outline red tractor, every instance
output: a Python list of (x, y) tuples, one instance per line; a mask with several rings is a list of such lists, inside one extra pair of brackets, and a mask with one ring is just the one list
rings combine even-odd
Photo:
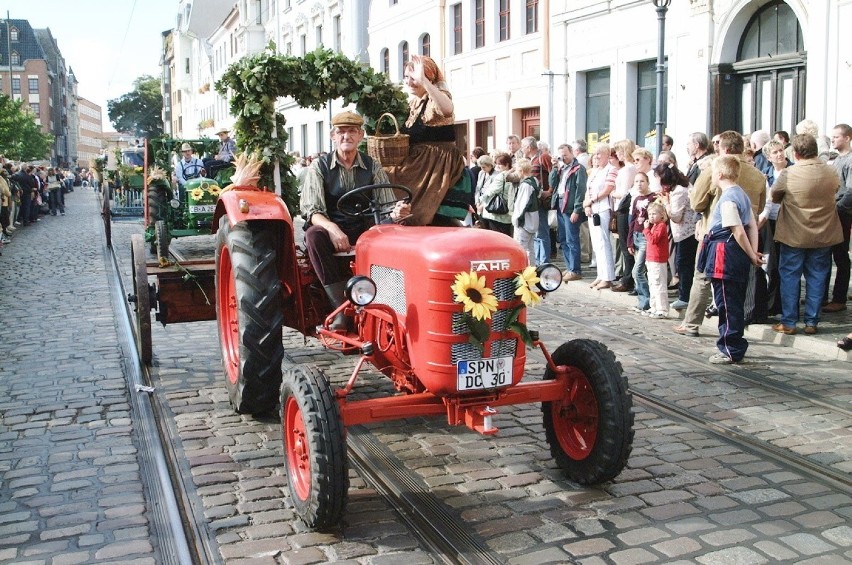
[[(285, 204), (272, 193), (241, 186), (222, 193), (216, 208), (216, 311), (227, 385), (233, 406), (241, 413), (269, 412), (279, 403), (289, 489), (297, 513), (310, 528), (321, 529), (336, 525), (344, 514), (348, 487), (346, 426), (426, 415), (446, 415), (449, 425), (464, 425), (484, 435), (497, 433), (492, 421), (497, 407), (540, 402), (550, 451), (568, 479), (587, 485), (613, 479), (626, 465), (633, 439), (632, 399), (619, 363), (603, 344), (583, 338), (566, 342), (550, 354), (535, 332), (527, 330), (525, 301), (558, 289), (562, 273), (552, 264), (529, 270), (526, 252), (512, 239), (492, 231), (467, 228), (415, 227), (380, 223), (381, 215), (394, 203), (378, 202), (372, 196), (374, 185), (352, 191), (339, 200), (339, 209), (346, 214), (372, 217), (376, 224), (359, 238), (353, 258), (345, 258), (352, 270), (344, 304), (332, 309), (304, 254), (297, 247), (293, 222)], [(317, 338), (327, 346), (358, 358), (346, 386), (334, 389), (320, 368), (283, 363), (282, 329), (285, 325)], [(398, 394), (359, 400), (349, 398), (366, 363), (389, 378)], [(542, 379), (524, 379), (528, 345), (540, 349), (548, 363)], [(346, 331), (333, 331), (331, 322), (342, 311), (350, 324)], [(490, 296), (489, 316), (481, 316)], [(399, 193), (410, 190), (392, 186)]]

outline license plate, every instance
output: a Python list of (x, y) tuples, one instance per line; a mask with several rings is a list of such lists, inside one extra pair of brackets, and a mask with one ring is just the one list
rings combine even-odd
[(513, 364), (513, 358), (509, 356), (472, 360), (457, 361), (457, 389), (461, 391), (465, 390), (488, 389), (506, 386), (512, 384)]
[(189, 205), (189, 212), (192, 214), (211, 214), (215, 212), (215, 204), (209, 205)]

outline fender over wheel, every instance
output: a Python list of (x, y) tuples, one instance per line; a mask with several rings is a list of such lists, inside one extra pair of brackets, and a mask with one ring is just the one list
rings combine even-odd
[(133, 266), (133, 301), (135, 312), (135, 326), (137, 342), (137, 348), (141, 361), (145, 365), (150, 365), (152, 361), (151, 317), (150, 312), (152, 303), (152, 289), (148, 281), (147, 265), (144, 240), (142, 234), (132, 234), (131, 239), (131, 262)]
[(217, 235), (216, 260), (216, 308), (218, 332), (230, 402), (239, 413), (262, 414), (274, 410), (281, 378), (281, 365), (284, 351), (282, 341), (283, 312), (282, 289), (277, 262), (280, 237), (275, 222), (258, 221), (244, 222), (231, 226), (227, 217), (222, 217)]
[(294, 365), (285, 368), (280, 392), (281, 418), (284, 451), (290, 497), (297, 514), (309, 528), (321, 530), (336, 526), (344, 516), (349, 484), (345, 432), (337, 403), (328, 380), (320, 369), (305, 365)]
[[(600, 342), (582, 339), (563, 343), (552, 355), (555, 364), (573, 367), (573, 377), (563, 399), (542, 403), (543, 421), (547, 440), (553, 457), (568, 478), (580, 484), (596, 484), (610, 480), (619, 474), (626, 465), (632, 448), (634, 415), (627, 380), (613, 353)], [(555, 379), (555, 373), (548, 368), (543, 378), (550, 380)]]

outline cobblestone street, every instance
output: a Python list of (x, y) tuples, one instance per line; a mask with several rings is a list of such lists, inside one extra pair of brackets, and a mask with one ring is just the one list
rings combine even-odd
[[(582, 280), (566, 284), (530, 313), (529, 327), (537, 327), (550, 350), (573, 338), (604, 341), (624, 368), (635, 394), (636, 434), (628, 467), (613, 481), (592, 489), (565, 480), (551, 457), (538, 404), (502, 408), (493, 421), (501, 432), (491, 438), (447, 425), (445, 417), (407, 419), (349, 429), (350, 441), (367, 437), (386, 459), (398, 462), (417, 499), (446, 509), (454, 525), (481, 541), (495, 561), (521, 564), (568, 563), (629, 565), (643, 563), (852, 563), (852, 372), (849, 357), (832, 345), (835, 338), (852, 330), (849, 312), (825, 316), (819, 336), (777, 336), (766, 326), (750, 326), (747, 363), (722, 368), (706, 363), (715, 343), (713, 319), (706, 322), (698, 339), (672, 333), (676, 320), (649, 320), (628, 312), (633, 299), (607, 291), (591, 291)], [(116, 316), (110, 296), (96, 195), (88, 191), (68, 194), (69, 216), (43, 219), (38, 225), (17, 231), (14, 243), (3, 250), (4, 274), (0, 291), (0, 563), (162, 562), (149, 493), (126, 378), (126, 355), (117, 344)], [(278, 417), (254, 418), (234, 413), (225, 390), (215, 321), (153, 326), (152, 396), (158, 403), (179, 464), (176, 484), (185, 491), (190, 521), (200, 525), (217, 561), (225, 563), (439, 563), (372, 485), (352, 470), (346, 524), (336, 533), (312, 533), (296, 520), (288, 496)], [(286, 360), (319, 366), (337, 386), (349, 379), (355, 360), (326, 350), (317, 341), (285, 329)], [(113, 244), (125, 286), (131, 286), (130, 234), (142, 232), (141, 220), (113, 222)], [(386, 379), (370, 371), (357, 393), (391, 392)], [(175, 248), (213, 248), (212, 236), (174, 240)], [(528, 353), (529, 378), (539, 379), (546, 365), (541, 353)]]

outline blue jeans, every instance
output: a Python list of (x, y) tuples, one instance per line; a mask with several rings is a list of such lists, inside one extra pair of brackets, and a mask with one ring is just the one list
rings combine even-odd
[(781, 322), (784, 326), (791, 327), (795, 326), (799, 318), (799, 301), (801, 290), (801, 278), (804, 273), (805, 280), (804, 322), (808, 326), (814, 326), (818, 324), (820, 311), (825, 293), (826, 281), (830, 273), (831, 265), (831, 247), (808, 249), (795, 248), (781, 243), (778, 269), (780, 277), (781, 315)]
[(647, 243), (644, 233), (638, 232), (634, 232), (633, 236), (634, 258), (634, 265), (632, 273), (634, 284), (634, 288), (637, 293), (638, 307), (643, 310), (650, 308), (650, 292), (647, 275), (646, 258), (646, 251)]
[(551, 254), (551, 247), (550, 228), (548, 222), (548, 209), (540, 207), (538, 211), (539, 219), (537, 234), (534, 240), (534, 253), (536, 266), (549, 262)]
[(570, 221), (571, 213), (567, 213), (557, 212), (557, 229), (558, 241), (561, 247), (567, 271), (577, 274), (581, 274), (581, 255), (580, 232), (581, 222), (573, 223)]

